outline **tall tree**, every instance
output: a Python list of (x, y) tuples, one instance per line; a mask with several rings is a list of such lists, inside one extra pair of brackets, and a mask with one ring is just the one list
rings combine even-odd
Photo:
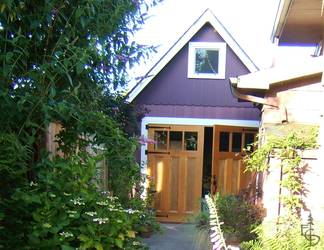
[[(41, 198), (54, 188), (53, 180), (66, 170), (67, 175), (62, 179), (75, 184), (71, 186), (73, 191), (77, 185), (86, 193), (92, 191), (79, 182), (87, 183), (95, 173), (93, 168), (89, 168), (89, 172), (82, 172), (82, 166), (91, 166), (86, 161), (92, 157), (85, 149), (91, 147), (95, 151), (103, 147), (103, 153), (108, 161), (114, 176), (110, 183), (116, 195), (127, 201), (127, 193), (140, 178), (139, 166), (133, 161), (135, 145), (118, 126), (124, 121), (120, 115), (112, 116), (112, 112), (121, 101), (109, 92), (113, 89), (125, 86), (127, 82), (127, 68), (152, 52), (152, 48), (143, 46), (130, 41), (129, 36), (141, 27), (146, 17), (148, 8), (156, 4), (159, 0), (24, 0), (5, 0), (0, 2), (0, 61), (1, 67), (0, 82), (0, 175), (2, 179), (0, 185), (0, 239), (4, 234), (10, 242), (10, 233), (23, 241), (28, 233), (27, 220), (36, 220), (33, 213), (41, 206), (39, 198), (29, 198), (30, 204), (24, 206), (17, 197), (32, 197), (29, 189), (36, 180), (44, 186), (37, 188)], [(65, 156), (65, 164), (85, 174), (85, 179), (78, 175), (74, 176), (68, 167), (62, 170), (62, 162), (58, 165), (50, 161), (43, 149), (46, 130), (51, 121), (61, 123), (63, 129), (59, 136), (60, 147)], [(22, 190), (27, 190), (25, 196), (17, 195)], [(80, 177), (81, 181), (77, 180), (76, 176)]]

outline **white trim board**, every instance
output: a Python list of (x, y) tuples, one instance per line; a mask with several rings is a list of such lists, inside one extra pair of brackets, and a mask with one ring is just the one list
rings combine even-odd
[(204, 12), (174, 44), (160, 59), (145, 75), (134, 88), (129, 91), (127, 99), (128, 102), (132, 102), (136, 97), (151, 81), (171, 60), (190, 40), (206, 23), (210, 23), (215, 30), (216, 30), (226, 43), (234, 52), (243, 63), (249, 70), (250, 72), (254, 72), (258, 70), (258, 68), (251, 59), (239, 45), (232, 36), (223, 25), (217, 18), (210, 9), (206, 9)]
[[(220, 119), (212, 119), (190, 118), (185, 118), (163, 117), (143, 117), (141, 124), (141, 135), (148, 136), (148, 130), (146, 129), (146, 125), (150, 124), (154, 124), (177, 125), (183, 125), (212, 126), (216, 125), (235, 126), (248, 127), (255, 128), (259, 128), (260, 121), (254, 120), (242, 120)], [(142, 173), (147, 174), (147, 156), (144, 151), (147, 150), (147, 144), (141, 146), (141, 155), (142, 169)]]
[(324, 56), (320, 56), (318, 57), (310, 57), (300, 61), (292, 62), (286, 65), (282, 65), (262, 70), (252, 73), (244, 75), (239, 76), (236, 78), (231, 78), (234, 80), (230, 80), (232, 84), (237, 84), (237, 88), (244, 89), (261, 89), (268, 90), (271, 86), (275, 84), (284, 82), (285, 83), (290, 80), (299, 78), (311, 75), (318, 74), (322, 73), (324, 68)]

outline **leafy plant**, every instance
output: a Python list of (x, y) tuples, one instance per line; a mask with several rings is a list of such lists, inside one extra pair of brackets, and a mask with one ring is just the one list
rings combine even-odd
[[(281, 168), (282, 178), (280, 185), (284, 191), (280, 197), (286, 212), (278, 218), (277, 223), (271, 223), (270, 226), (266, 224), (261, 225), (251, 232), (257, 233), (258, 239), (246, 242), (242, 244), (243, 249), (249, 249), (253, 250), (262, 249), (310, 249), (306, 240), (301, 234), (300, 227), (300, 213), (301, 209), (304, 205), (303, 200), (303, 196), (305, 196), (306, 192), (303, 176), (307, 170), (307, 166), (302, 163), (301, 152), (306, 149), (312, 149), (317, 147), (317, 138), (318, 130), (313, 128), (307, 131), (303, 128), (300, 130), (291, 130), (290, 132), (280, 136), (268, 136), (266, 142), (258, 146), (256, 150), (250, 154), (247, 154), (244, 160), (247, 169), (253, 171), (266, 171), (269, 167), (269, 158), (272, 157), (279, 159), (279, 163), (277, 167)], [(322, 249), (316, 247), (313, 249)]]
[(224, 223), (222, 226), (224, 233), (230, 236), (236, 236), (240, 241), (249, 240), (256, 238), (256, 235), (252, 232), (254, 228), (261, 224), (262, 220), (264, 216), (264, 209), (258, 205), (253, 204), (245, 200), (242, 196), (228, 195), (222, 195), (218, 193), (215, 198), (215, 202), (217, 206), (220, 219)]
[(300, 153), (303, 150), (317, 147), (316, 141), (318, 130), (313, 129), (306, 135), (303, 130), (299, 131), (292, 131), (286, 135), (277, 137), (273, 136), (268, 136), (267, 141), (261, 145), (254, 145), (258, 146), (256, 150), (250, 154), (247, 154), (244, 159), (244, 162), (248, 171), (263, 171), (267, 170), (269, 166), (269, 162), (268, 160), (270, 156), (278, 158), (280, 161), (279, 167), (281, 168), (282, 175), (282, 179), (280, 183), (281, 188), (285, 189), (288, 192), (283, 192), (280, 198), (288, 212), (288, 221), (290, 216), (298, 216), (303, 205), (303, 197), (306, 193), (305, 186), (303, 179), (303, 176), (306, 171), (307, 166), (303, 165)]
[[(213, 199), (214, 203), (217, 208), (217, 211), (220, 221), (224, 223), (221, 226), (223, 232), (226, 238), (234, 237), (241, 241), (256, 239), (256, 235), (253, 231), (257, 226), (261, 224), (264, 216), (264, 209), (258, 205), (255, 205), (246, 200), (240, 194), (239, 196), (233, 195), (222, 195), (217, 193)], [(202, 209), (202, 212), (195, 217), (195, 223), (200, 230), (204, 230), (206, 228), (210, 229), (209, 223), (210, 221), (209, 216), (210, 218), (209, 210), (207, 209)], [(203, 201), (203, 208), (206, 206)]]

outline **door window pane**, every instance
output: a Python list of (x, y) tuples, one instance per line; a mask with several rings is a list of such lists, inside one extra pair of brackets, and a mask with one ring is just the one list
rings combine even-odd
[(246, 151), (253, 151), (253, 146), (250, 144), (254, 143), (254, 133), (245, 133), (244, 148), (248, 150)]
[(170, 149), (173, 150), (182, 150), (182, 137), (183, 133), (178, 131), (171, 131), (170, 134)]
[(229, 152), (229, 132), (220, 132), (219, 145), (219, 151), (222, 152)]
[(196, 151), (197, 149), (198, 137), (198, 133), (196, 132), (185, 132), (185, 149), (191, 151)]
[(232, 135), (232, 152), (241, 152), (242, 148), (242, 133), (240, 133), (234, 132)]
[(154, 131), (154, 139), (156, 143), (155, 145), (155, 149), (158, 150), (167, 150), (167, 131)]

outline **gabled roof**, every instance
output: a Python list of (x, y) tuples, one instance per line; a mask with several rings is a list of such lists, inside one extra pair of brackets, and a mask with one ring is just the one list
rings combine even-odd
[(295, 62), (288, 65), (282, 65), (262, 70), (252, 73), (240, 76), (236, 78), (231, 78), (230, 80), (231, 84), (240, 89), (254, 89), (267, 90), (273, 85), (291, 80), (309, 76), (322, 73), (324, 69), (324, 56), (317, 57), (312, 57), (308, 59)]
[(129, 91), (127, 101), (132, 102), (136, 97), (152, 80), (172, 59), (190, 40), (206, 23), (210, 23), (212, 26), (219, 34), (238, 57), (249, 70), (251, 72), (257, 71), (258, 67), (255, 65), (251, 59), (243, 50), (231, 35), (213, 13), (210, 9), (206, 9), (203, 13), (189, 28), (175, 43), (160, 59), (145, 75), (135, 86), (134, 88)]

